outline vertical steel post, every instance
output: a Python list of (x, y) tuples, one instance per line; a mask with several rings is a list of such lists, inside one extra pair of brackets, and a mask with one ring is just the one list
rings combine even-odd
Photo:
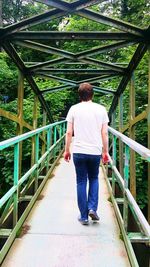
[[(54, 127), (54, 145), (56, 144), (57, 138), (57, 129), (55, 125)], [(57, 150), (56, 145), (54, 148), (54, 154), (53, 152), (54, 160), (55, 160)]]
[[(116, 152), (117, 154), (116, 147), (116, 143), (117, 139), (116, 136), (113, 136), (113, 165), (117, 166), (116, 165)], [(112, 175), (112, 190), (114, 197), (115, 195), (115, 181), (116, 179), (114, 173)]]
[[(43, 130), (42, 137), (43, 138), (42, 145), (42, 156), (45, 152), (45, 147), (46, 149), (45, 140), (46, 142), (45, 137), (45, 133)], [(47, 125), (46, 124), (46, 115), (47, 115), (45, 110), (43, 110), (43, 126)]]
[[(148, 147), (150, 150), (150, 45), (149, 48), (149, 68), (148, 73), (149, 71), (148, 76), (148, 107), (147, 111), (148, 117), (147, 115), (148, 127)], [(148, 221), (150, 224), (150, 163), (148, 163)]]
[[(39, 155), (39, 134), (36, 134), (35, 139), (35, 163), (37, 164), (38, 163)], [(38, 165), (36, 169), (35, 184), (35, 193), (37, 191), (38, 187), (38, 175), (39, 177)]]
[[(135, 116), (135, 81), (134, 74), (133, 72), (130, 82), (130, 103), (129, 101), (130, 106), (129, 110), (130, 114), (129, 117), (130, 115), (129, 126), (130, 124), (129, 131), (129, 135), (132, 140), (135, 140), (135, 127), (136, 126), (132, 125), (132, 121), (134, 120)], [(136, 174), (135, 157), (135, 153), (131, 148), (130, 150), (130, 190), (134, 198), (136, 199)]]
[[(38, 107), (38, 96), (36, 95), (34, 95), (34, 99), (33, 114), (33, 129), (35, 130), (37, 127), (37, 117), (38, 111), (37, 113)], [(33, 137), (32, 140), (32, 153), (31, 162), (31, 166), (33, 166), (35, 162), (35, 137)]]
[[(50, 127), (47, 131), (47, 151), (48, 151), (51, 145), (51, 129)], [(50, 152), (47, 157), (46, 168), (47, 173), (49, 169), (50, 156), (51, 152)]]
[[(130, 151), (128, 146), (126, 144), (125, 146), (125, 155), (124, 170), (124, 189), (128, 189), (126, 188), (128, 188), (129, 178), (129, 163)], [(124, 191), (124, 199), (123, 212), (123, 216), (124, 226), (127, 233), (128, 221), (128, 202), (125, 194), (125, 190)]]
[(19, 143), (18, 143), (14, 145), (14, 186), (17, 186), (16, 192), (14, 194), (14, 202), (13, 217), (13, 226), (14, 228), (17, 223), (18, 219), (18, 187), (19, 171)]
[[(19, 124), (17, 126), (17, 135), (19, 135), (23, 133), (23, 106), (24, 90), (24, 78), (23, 74), (19, 71), (18, 78), (18, 101), (17, 105), (18, 113), (17, 111), (18, 115), (17, 113), (19, 120)], [(20, 142), (19, 147), (19, 156), (20, 154), (19, 161), (19, 178), (21, 177), (22, 161), (22, 142)]]
[[(119, 131), (122, 132), (123, 126), (123, 94), (121, 94), (119, 98)], [(122, 177), (123, 177), (123, 143), (119, 138), (119, 170)]]
[[(113, 148), (112, 152), (113, 160), (113, 164), (116, 165), (116, 152), (117, 154), (116, 147), (116, 140), (117, 142), (116, 136), (113, 135), (112, 140), (112, 150)], [(113, 171), (112, 176), (112, 190), (114, 197), (115, 195), (115, 176)], [(116, 124), (116, 120), (115, 122), (116, 116), (116, 111), (114, 111), (114, 113), (112, 115), (112, 126), (115, 130)]]

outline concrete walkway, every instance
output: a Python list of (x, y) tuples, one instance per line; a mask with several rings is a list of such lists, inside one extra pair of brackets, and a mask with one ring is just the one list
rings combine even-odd
[(79, 214), (76, 202), (76, 185), (74, 168), (72, 162), (67, 163), (62, 159), (54, 172), (54, 177), (48, 181), (44, 189), (41, 194), (41, 198), (36, 203), (25, 223), (25, 228), (29, 230), (21, 237), (16, 239), (1, 267), (84, 267), (130, 267), (124, 244), (119, 238), (120, 232), (111, 203), (108, 200), (109, 197), (107, 189), (102, 173), (100, 173), (100, 194), (99, 207), (100, 223), (91, 223), (87, 226), (82, 225), (76, 220)]

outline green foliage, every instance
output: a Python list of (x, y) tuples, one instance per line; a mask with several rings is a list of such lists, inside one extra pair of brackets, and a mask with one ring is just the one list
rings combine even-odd
[(4, 25), (6, 25), (14, 23), (26, 18), (27, 18), (30, 16), (36, 15), (37, 13), (44, 12), (46, 9), (46, 7), (41, 4), (37, 3), (35, 3), (35, 1), (30, 0), (26, 1), (22, 0), (8, 0), (6, 1), (2, 1), (2, 16)]
[(9, 96), (9, 100), (12, 100), (17, 97), (17, 72), (14, 66), (6, 54), (1, 52), (0, 55), (0, 91), (1, 101), (2, 99), (2, 97), (7, 95)]

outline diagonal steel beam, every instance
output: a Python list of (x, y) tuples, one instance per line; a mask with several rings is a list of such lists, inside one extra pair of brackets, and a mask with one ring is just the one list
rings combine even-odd
[(107, 89), (103, 88), (93, 85), (93, 87), (94, 91), (98, 93), (98, 92), (101, 93), (106, 94), (110, 94), (115, 95), (115, 91), (114, 91)]
[(76, 54), (79, 60), (80, 59), (81, 59), (87, 56), (95, 55), (106, 52), (115, 50), (119, 48), (126, 47), (130, 45), (132, 45), (136, 43), (137, 42), (131, 41), (122, 41), (120, 42), (119, 42), (103, 46), (96, 47)]
[(52, 121), (53, 123), (53, 119), (50, 111), (49, 108), (38, 87), (30, 73), (25, 66), (23, 62), (12, 45), (11, 43), (7, 42), (8, 43), (3, 43), (3, 47), (4, 49), (10, 57), (14, 62), (19, 69), (24, 75), (29, 84), (35, 93), (37, 95), (42, 106), (45, 110), (47, 113), (48, 117), (51, 123)]
[[(0, 34), (1, 38), (3, 38), (9, 34), (18, 30), (27, 28), (28, 27), (41, 23), (49, 21), (49, 20), (58, 18), (70, 13), (74, 12), (89, 19), (91, 19), (98, 22), (103, 23), (107, 25), (112, 26), (118, 29), (129, 32), (129, 33), (133, 33), (138, 36), (143, 37), (145, 31), (135, 26), (121, 21), (106, 17), (100, 14), (90, 10), (84, 9), (86, 10), (79, 10), (84, 8), (81, 2), (82, 1), (77, 1), (77, 6), (75, 3), (71, 3), (75, 5), (75, 8), (72, 8), (71, 4), (66, 5), (68, 4), (65, 2), (59, 1), (59, 4), (61, 4), (60, 9), (51, 10), (40, 15), (34, 16), (28, 19), (22, 20), (22, 21), (9, 26), (4, 29), (0, 29)], [(79, 11), (75, 12), (77, 8)], [(66, 11), (61, 11), (63, 10), (68, 10)], [(55, 1), (53, 1), (54, 5)], [(90, 4), (90, 1), (86, 1), (89, 2)], [(85, 3), (84, 6), (85, 8)]]
[(128, 83), (129, 82), (133, 72), (136, 68), (144, 55), (147, 50), (147, 45), (145, 44), (139, 44), (139, 45), (136, 50), (127, 68), (126, 74), (122, 79), (120, 83), (116, 92), (116, 94), (114, 98), (111, 106), (109, 112), (109, 117), (112, 114), (116, 107), (118, 103), (118, 99), (125, 89)]
[[(59, 18), (66, 15), (70, 12), (70, 13), (74, 12), (74, 9), (78, 7), (78, 9), (83, 9), (81, 8), (91, 5), (90, 2), (93, 3), (96, 1), (83, 1), (88, 3), (86, 5), (84, 2), (84, 6), (82, 5), (81, 1), (77, 1), (77, 3), (68, 4), (68, 3), (56, 0), (56, 1), (52, 1), (54, 5), (57, 1), (57, 5), (59, 4), (59, 9), (54, 9), (39, 15), (31, 17), (32, 18), (25, 19), (12, 25), (5, 27), (5, 29), (0, 29), (0, 39), (4, 38), (4, 37), (13, 32), (30, 27), (36, 25), (40, 23), (43, 23), (53, 19)], [(67, 6), (67, 10), (66, 8)], [(64, 11), (65, 10), (67, 11)]]
[(101, 66), (105, 68), (110, 69), (110, 70), (118, 72), (118, 74), (122, 74), (120, 73), (124, 74), (124, 73), (126, 69), (127, 68), (121, 67), (111, 63), (107, 63), (102, 61), (91, 58), (87, 58), (89, 57), (81, 59), (81, 63), (82, 62), (89, 64), (92, 63), (94, 65)]
[[(41, 91), (42, 94), (45, 94), (51, 92), (51, 91), (55, 91), (56, 90), (57, 91), (57, 90), (62, 90), (62, 89), (69, 89), (69, 88), (74, 87), (73, 85), (70, 86), (70, 85), (61, 85), (61, 86), (53, 87), (53, 88), (49, 88)], [(76, 86), (76, 85), (75, 85)]]
[(100, 13), (98, 13), (88, 9), (84, 10), (78, 11), (78, 15), (79, 15), (92, 20), (99, 23), (102, 23), (109, 26), (119, 29), (119, 30), (134, 34), (138, 36), (143, 36), (143, 29), (140, 28), (126, 22), (124, 22), (120, 20), (115, 19), (105, 16)]
[(89, 7), (90, 6), (100, 3), (104, 2), (104, 0), (79, 0), (72, 3), (68, 3), (63, 1), (57, 0), (36, 0), (36, 2), (39, 2), (47, 5), (53, 7), (63, 10), (63, 11), (78, 10)]
[[(76, 54), (62, 50), (49, 46), (34, 42), (28, 41), (14, 41), (14, 43), (21, 46), (26, 47), (50, 54), (54, 54), (66, 57), (67, 58), (69, 58), (73, 60), (74, 58), (79, 59), (81, 59), (81, 62), (87, 63), (89, 64), (100, 65), (104, 67), (109, 68), (116, 71), (123, 72), (124, 72), (125, 68), (117, 66), (116, 66), (113, 64), (104, 63), (104, 62), (89, 58), (85, 58), (84, 60), (83, 53), (84, 55), (93, 54), (98, 54), (99, 50), (101, 52), (107, 47), (108, 50), (108, 46), (104, 47), (100, 47), (95, 49), (89, 50), (85, 52)], [(128, 43), (125, 41), (126, 42), (122, 41), (120, 45), (122, 46), (123, 45), (124, 47), (124, 43)], [(118, 44), (115, 43), (115, 50), (117, 46), (118, 48)], [(112, 46), (113, 45), (109, 45), (109, 48), (113, 47)], [(114, 49), (114, 44), (113, 46)], [(77, 56), (80, 55), (79, 57)], [(81, 55), (82, 53), (82, 57)]]
[[(38, 75), (39, 75), (43, 77), (51, 79), (62, 82), (63, 83), (65, 83), (65, 87), (69, 85), (70, 86), (74, 86), (72, 87), (80, 86), (78, 85), (84, 81), (77, 81), (77, 82), (72, 80), (66, 79), (60, 77), (47, 74), (44, 74), (39, 72)], [(98, 91), (105, 94), (112, 94), (114, 95), (115, 93), (116, 92), (108, 89), (104, 89), (97, 86), (93, 85), (93, 89), (96, 89), (97, 93)], [(96, 80), (100, 80), (98, 78), (100, 77), (97, 77), (97, 79), (95, 77), (95, 81)], [(93, 79), (89, 80), (92, 81), (92, 80)], [(106, 79), (106, 76), (105, 77)]]
[(112, 79), (117, 77), (118, 80), (118, 75), (102, 75), (97, 77), (85, 79), (80, 81), (79, 83), (88, 82), (92, 83), (92, 84), (98, 81), (102, 81)]
[(37, 75), (39, 76), (46, 77), (53, 80), (59, 81), (66, 84), (67, 85), (73, 85), (73, 86), (77, 85), (77, 82), (67, 79), (56, 76), (51, 75), (46, 73), (41, 73), (39, 71)]
[(28, 70), (32, 71), (31, 72), (36, 70), (40, 70), (45, 67), (51, 65), (49, 66), (56, 65), (57, 64), (66, 62), (68, 60), (65, 58), (58, 58), (56, 59), (47, 61), (43, 63), (40, 63), (30, 67), (28, 67)]
[(38, 24), (41, 23), (47, 22), (47, 21), (61, 17), (67, 14), (66, 13), (66, 12), (59, 10), (54, 9), (56, 10), (51, 10), (47, 12), (45, 12), (39, 15), (31, 17), (32, 18), (25, 19), (19, 22), (13, 24), (4, 28), (5, 29), (0, 29), (0, 39), (4, 39), (6, 35), (11, 35), (12, 32), (15, 32), (22, 29), (27, 29), (25, 28), (30, 27)]
[[(95, 21), (101, 23), (111, 26), (124, 31), (132, 33), (139, 36), (142, 36), (142, 29), (126, 22), (124, 22), (120, 20), (115, 19), (104, 16), (101, 14), (85, 8), (88, 7), (89, 3), (91, 2), (92, 5), (92, 0), (91, 1), (82, 1), (86, 3), (81, 4), (83, 3), (80, 4), (81, 1), (78, 1), (74, 3), (73, 4), (69, 4), (65, 3), (67, 2), (55, 0), (57, 1), (52, 1), (48, 0), (50, 1), (46, 1), (47, 2), (51, 3), (52, 6), (56, 8), (62, 9), (64, 11), (70, 11), (74, 8), (74, 12), (79, 15), (84, 17)], [(95, 4), (99, 1), (94, 1), (95, 3)], [(44, 2), (46, 2), (45, 1), (41, 1)], [(75, 12), (76, 11), (77, 9), (77, 12)], [(72, 5), (74, 4), (74, 6)], [(84, 11), (83, 9), (84, 7)]]
[[(47, 78), (59, 81), (66, 84), (65, 85), (65, 86), (69, 85), (71, 86), (75, 86), (75, 87), (79, 85), (81, 82), (82, 81), (78, 81), (78, 82), (72, 80), (61, 78), (60, 77), (46, 74), (39, 73), (39, 75)], [(96, 89), (96, 92), (100, 92), (106, 94), (115, 94), (115, 92), (110, 90), (101, 88), (96, 86), (93, 86), (93, 89)]]
[(19, 41), (15, 40), (12, 42), (20, 46), (26, 47), (28, 48), (37, 50), (45, 53), (58, 55), (62, 57), (65, 57), (70, 59), (74, 59), (74, 53), (73, 53), (63, 50), (49, 46), (39, 43), (30, 41), (23, 40), (25, 41)]

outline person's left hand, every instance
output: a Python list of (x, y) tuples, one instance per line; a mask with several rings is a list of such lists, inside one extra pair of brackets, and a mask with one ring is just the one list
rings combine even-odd
[(109, 163), (110, 159), (109, 161), (109, 154), (107, 153), (102, 153), (102, 163), (105, 164)]

